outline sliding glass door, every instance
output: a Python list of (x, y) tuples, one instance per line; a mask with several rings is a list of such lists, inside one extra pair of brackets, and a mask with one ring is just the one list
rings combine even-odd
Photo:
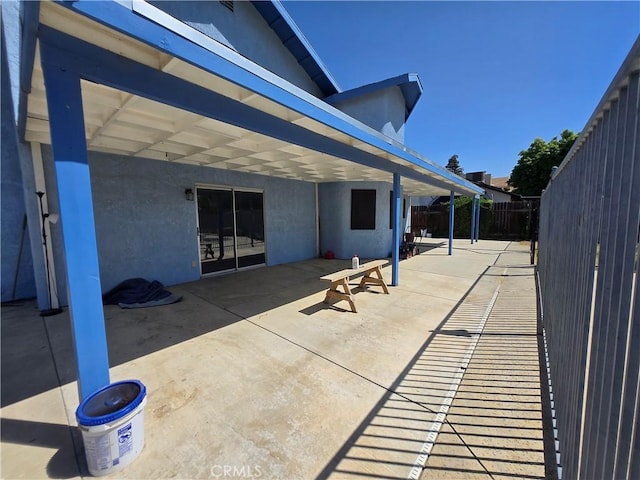
[(263, 200), (263, 194), (258, 192), (234, 191), (235, 207), (237, 258), (239, 268), (249, 266), (265, 263), (265, 258)]
[(203, 275), (222, 271), (226, 271), (265, 263), (263, 193), (241, 190), (197, 187), (198, 225), (201, 271)]

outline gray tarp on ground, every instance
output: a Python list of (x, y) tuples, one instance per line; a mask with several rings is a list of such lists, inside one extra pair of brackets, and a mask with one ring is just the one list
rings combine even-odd
[(122, 282), (105, 294), (103, 296), (103, 304), (117, 305), (123, 308), (141, 308), (171, 304), (179, 301), (183, 298), (176, 296), (169, 291), (165, 289), (163, 284), (155, 280), (151, 281), (141, 278), (132, 278)]

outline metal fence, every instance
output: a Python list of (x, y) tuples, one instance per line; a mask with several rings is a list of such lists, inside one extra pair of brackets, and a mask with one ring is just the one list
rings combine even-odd
[(552, 406), (555, 410), (553, 422), (560, 451), (560, 475), (567, 479), (640, 479), (640, 301), (638, 269), (640, 246), (640, 121), (639, 106), (640, 36), (627, 58), (583, 131), (550, 182), (541, 199), (538, 267), (542, 320), (548, 351)]

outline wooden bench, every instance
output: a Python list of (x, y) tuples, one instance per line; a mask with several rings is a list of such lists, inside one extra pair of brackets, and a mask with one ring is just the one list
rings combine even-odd
[[(381, 286), (385, 293), (390, 294), (382, 276), (381, 267), (388, 264), (388, 260), (374, 260), (361, 265), (358, 269), (346, 269), (320, 277), (323, 280), (331, 281), (331, 285), (325, 295), (324, 303), (328, 303), (332, 300), (345, 300), (349, 302), (352, 312), (357, 313), (354, 298), (349, 286), (349, 277), (364, 273), (364, 274), (358, 286), (363, 287), (367, 284), (372, 284)], [(337, 288), (342, 286), (342, 292)]]

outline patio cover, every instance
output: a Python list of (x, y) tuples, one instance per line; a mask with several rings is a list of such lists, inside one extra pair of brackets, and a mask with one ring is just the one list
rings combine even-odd
[(394, 233), (393, 282), (397, 285), (401, 195), (481, 194), (483, 190), (343, 113), (146, 2), (81, 0), (76, 2), (32, 2), (25, 5), (25, 13), (21, 81), (29, 102), (23, 102), (18, 126), (27, 142), (51, 144), (53, 148), (66, 259), (69, 297), (78, 368), (80, 398), (109, 383), (109, 368), (93, 215), (93, 209), (87, 151), (109, 152), (123, 155), (199, 165), (313, 182), (358, 181), (393, 181), (395, 218)]
[[(392, 173), (400, 173), (404, 195), (447, 195), (451, 190), (464, 195), (483, 193), (481, 189), (288, 82), (221, 44), (145, 2), (96, 2), (84, 1), (63, 4), (42, 1), (39, 14), (40, 29), (40, 40), (33, 45), (35, 58), (24, 128), (26, 141), (49, 144), (50, 140), (48, 113), (40, 53), (44, 41), (67, 53), (78, 64), (90, 59), (93, 65), (80, 67), (87, 148), (91, 150), (275, 176), (319, 183), (330, 181), (392, 181)], [(155, 78), (162, 78), (164, 85), (184, 89), (186, 81), (195, 97), (191, 104), (180, 102), (176, 90), (161, 91)], [(202, 108), (209, 98), (218, 101), (215, 108)], [(72, 60), (68, 58), (59, 62), (69, 64)]]

